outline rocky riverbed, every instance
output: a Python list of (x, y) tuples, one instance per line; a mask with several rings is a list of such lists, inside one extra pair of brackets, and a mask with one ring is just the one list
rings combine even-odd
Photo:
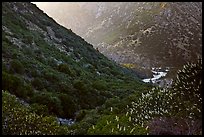
[(162, 79), (161, 78), (165, 77), (169, 71), (169, 68), (168, 67), (164, 69), (160, 68), (152, 68), (153, 77), (144, 79), (142, 81), (146, 83), (152, 83), (154, 85), (161, 87), (171, 87), (172, 83), (173, 80), (171, 79), (166, 78)]
[(66, 125), (70, 126), (70, 125), (74, 124), (74, 120), (72, 119), (68, 119), (58, 118), (57, 116), (57, 120), (58, 124), (62, 125)]

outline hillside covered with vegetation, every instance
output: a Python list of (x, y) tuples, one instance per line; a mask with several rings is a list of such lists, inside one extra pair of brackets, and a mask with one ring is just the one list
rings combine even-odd
[[(201, 77), (202, 73), (202, 61), (195, 64), (189, 63), (180, 71), (172, 89), (160, 89), (151, 85), (142, 82), (134, 72), (115, 63), (93, 48), (93, 46), (70, 30), (61, 26), (31, 3), (3, 2), (2, 5), (2, 110), (2, 128), (3, 134), (10, 135), (30, 134), (59, 135), (114, 134), (134, 134), (138, 135), (145, 134), (202, 134), (202, 125), (201, 121), (202, 117), (202, 91), (201, 87), (202, 83)], [(74, 124), (70, 125), (66, 125), (58, 123), (57, 118), (74, 119)], [(167, 126), (173, 126), (174, 121), (178, 121), (176, 128), (182, 131), (173, 130), (168, 127), (163, 130), (162, 121)], [(154, 126), (156, 120), (158, 128)], [(183, 123), (187, 123), (185, 128)]]

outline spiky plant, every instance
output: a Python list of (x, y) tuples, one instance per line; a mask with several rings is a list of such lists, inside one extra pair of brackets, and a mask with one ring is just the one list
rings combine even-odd
[[(178, 71), (177, 76), (177, 77), (173, 86), (173, 89), (175, 100), (177, 100), (181, 102), (187, 102), (193, 105), (199, 113), (202, 109), (202, 59), (200, 59), (196, 62), (198, 63), (189, 63), (185, 65), (184, 65), (183, 69)], [(190, 109), (192, 109), (191, 107)], [(176, 104), (176, 101), (175, 102)]]
[(202, 61), (200, 58), (197, 63), (189, 63), (185, 65), (184, 65), (183, 69), (178, 71), (177, 76), (177, 78), (174, 85), (174, 89), (175, 91), (179, 91), (180, 95), (184, 98), (182, 99), (188, 99), (186, 100), (192, 99), (196, 100), (200, 102), (202, 99)]

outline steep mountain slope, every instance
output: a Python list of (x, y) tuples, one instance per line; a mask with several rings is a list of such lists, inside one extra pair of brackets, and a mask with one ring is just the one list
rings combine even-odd
[[(108, 3), (102, 2), (98, 2), (94, 3), (70, 3), (59, 4), (55, 7), (49, 8), (49, 3), (45, 6), (40, 7), (59, 22), (82, 36), (88, 41), (93, 44), (95, 48), (111, 59), (123, 64), (133, 64), (138, 71), (141, 68), (149, 69), (152, 67), (168, 67), (172, 70), (179, 68), (188, 61), (193, 62), (202, 55), (202, 40), (201, 42), (202, 34), (202, 3), (194, 2), (134, 2), (135, 3), (127, 2), (112, 2)], [(67, 16), (63, 13), (68, 13), (68, 15), (75, 12), (74, 16)], [(69, 6), (75, 9), (75, 11), (70, 10)]]
[[(135, 76), (133, 72), (116, 64), (100, 53), (96, 50), (88, 43), (71, 31), (59, 25), (51, 18), (45, 14), (34, 5), (30, 3), (18, 3), (14, 2), (10, 3), (2, 3), (2, 105), (2, 133), (5, 135), (85, 135), (95, 134), (106, 135), (114, 134), (112, 135), (146, 135), (150, 134), (177, 135), (202, 135), (202, 60), (198, 60), (197, 64), (189, 63), (182, 68), (179, 72), (172, 88), (161, 88), (149, 85), (144, 83)], [(74, 118), (74, 123), (65, 125), (64, 121), (69, 121)], [(131, 67), (131, 63), (125, 65)]]
[(93, 46), (85, 41), (70, 30), (66, 29), (58, 24), (35, 6), (34, 4), (28, 3), (18, 3), (14, 2), (10, 3), (2, 3), (2, 77), (2, 86), (3, 90), (7, 90), (18, 97), (22, 98), (30, 104), (34, 104), (34, 106), (43, 105), (49, 111), (39, 112), (40, 113), (52, 114), (61, 117), (74, 118), (79, 110), (94, 108), (101, 105), (109, 98), (117, 96), (122, 98), (127, 95), (145, 89), (147, 86), (128, 70), (119, 66), (115, 63), (109, 60), (105, 56), (94, 49)]

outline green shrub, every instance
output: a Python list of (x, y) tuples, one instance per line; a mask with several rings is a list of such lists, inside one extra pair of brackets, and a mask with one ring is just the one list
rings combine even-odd
[(8, 69), (5, 63), (2, 62), (2, 71), (4, 71), (8, 73)]
[(75, 103), (76, 102), (74, 102), (72, 97), (66, 94), (61, 94), (60, 93), (59, 98), (61, 101), (62, 108), (64, 115), (64, 117), (74, 117), (74, 113), (76, 112), (77, 107)]
[(106, 86), (106, 82), (102, 80), (97, 80), (99, 81), (94, 81), (92, 85), (92, 87), (98, 90), (105, 90), (107, 85)]
[(111, 74), (115, 76), (121, 75), (120, 74), (120, 72), (116, 69), (115, 68), (111, 70)]
[(28, 92), (25, 88), (26, 87), (22, 86), (20, 87), (16, 90), (14, 94), (18, 97), (23, 98), (25, 98), (26, 100)]
[(30, 99), (34, 94), (33, 88), (32, 88), (31, 84), (28, 84), (24, 86), (24, 90), (26, 90), (26, 94), (27, 92), (25, 99), (27, 98)]
[(38, 77), (40, 75), (39, 71), (35, 69), (31, 69), (30, 71), (32, 71), (30, 73), (32, 77)]
[(30, 47), (25, 47), (24, 50), (25, 54), (32, 56), (34, 55), (33, 49)]
[(76, 124), (72, 126), (72, 129), (74, 129), (74, 135), (87, 135), (87, 131), (91, 125), (91, 123), (86, 122), (82, 121), (82, 122)]
[(52, 68), (57, 68), (57, 64), (56, 60), (55, 60), (52, 58), (47, 60), (49, 66), (54, 67)]
[[(200, 62), (196, 64), (189, 64), (186, 66), (185, 64), (183, 69), (178, 71), (178, 75), (174, 85), (172, 89), (168, 89), (164, 88), (162, 89), (158, 88), (154, 88), (141, 96), (140, 98), (134, 101), (133, 101), (131, 106), (128, 106), (128, 114), (131, 114), (132, 118), (132, 121), (137, 125), (145, 125), (148, 121), (152, 122), (153, 119), (157, 119), (159, 117), (168, 117), (168, 121), (161, 123), (163, 124), (171, 122), (172, 118), (176, 118), (178, 119), (190, 121), (189, 123), (192, 125), (193, 121), (197, 121), (202, 119), (202, 94), (201, 85), (202, 81), (201, 77), (202, 71), (201, 62)], [(157, 124), (154, 125), (150, 127), (153, 127), (159, 125)], [(162, 131), (162, 129), (157, 129), (157, 131)], [(178, 127), (182, 127), (182, 125), (178, 125)], [(162, 127), (157, 127), (160, 128), (164, 128)], [(156, 129), (152, 129), (150, 130), (154, 130)], [(168, 129), (171, 130), (172, 133), (172, 129)], [(182, 133), (185, 134), (187, 133)]]
[(76, 121), (80, 121), (85, 117), (86, 113), (84, 110), (80, 110), (76, 116)]
[(105, 115), (101, 117), (96, 124), (97, 125), (92, 125), (88, 130), (88, 134), (93, 135), (146, 135), (147, 133), (147, 129), (138, 125), (134, 125), (131, 121), (131, 116), (125, 115), (118, 116), (116, 115)]
[(113, 98), (106, 100), (105, 105), (106, 108), (109, 108), (115, 106), (118, 106), (116, 105), (120, 103), (120, 99), (118, 97), (114, 97), (116, 98)]
[(37, 58), (37, 56), (41, 56), (43, 54), (42, 50), (38, 49), (35, 49), (34, 52), (36, 56)]
[(18, 57), (18, 53), (14, 52), (13, 54), (12, 52), (12, 58), (15, 59)]
[(43, 92), (41, 93), (37, 93), (32, 97), (31, 101), (32, 103), (36, 103), (44, 105), (46, 105), (48, 109), (50, 114), (61, 116), (63, 115), (62, 107), (61, 104), (61, 100), (55, 95), (49, 92)]
[(22, 41), (23, 42), (26, 44), (32, 44), (33, 40), (33, 36), (29, 35), (24, 35), (24, 37)]
[(44, 88), (45, 86), (45, 82), (44, 84), (43, 79), (37, 77), (36, 79), (35, 77), (35, 79), (31, 81), (32, 85), (37, 89), (39, 89), (39, 90)]
[(31, 86), (31, 85), (24, 83), (23, 79), (20, 77), (10, 74), (7, 73), (3, 71), (2, 74), (2, 89), (7, 90), (8, 90), (12, 93), (19, 97), (26, 99), (28, 99), (29, 101), (29, 99), (33, 94), (33, 90)]
[(15, 94), (18, 89), (19, 91), (22, 86), (23, 88), (23, 83), (22, 79), (18, 77), (7, 73), (3, 71), (2, 74), (2, 89), (4, 90), (8, 90)]
[(85, 93), (82, 91), (86, 91), (86, 86), (84, 80), (79, 79), (75, 79), (77, 80), (74, 80), (73, 84), (74, 88), (75, 88), (81, 91), (81, 93)]
[(36, 113), (30, 112), (32, 111), (28, 108), (19, 103), (16, 99), (16, 97), (10, 94), (6, 91), (2, 91), (2, 134), (5, 135), (65, 135), (70, 134), (70, 132), (67, 127), (63, 126), (60, 126), (57, 122), (55, 117), (49, 116), (37, 115)]
[(15, 59), (10, 62), (11, 67), (10, 65), (10, 70), (11, 72), (15, 72), (21, 74), (23, 74), (25, 70), (23, 64), (18, 60)]
[(46, 80), (50, 82), (55, 83), (59, 82), (60, 79), (59, 78), (57, 74), (55, 73), (54, 73), (48, 69), (44, 71), (43, 72), (43, 76)]
[(70, 68), (67, 64), (60, 64), (58, 67), (58, 69), (59, 71), (69, 75), (71, 76), (75, 76), (76, 74), (76, 72)]
[(48, 109), (46, 105), (38, 104), (39, 103), (34, 103), (30, 105), (30, 109), (32, 113), (35, 113), (39, 115), (48, 116), (49, 114), (49, 113)]

